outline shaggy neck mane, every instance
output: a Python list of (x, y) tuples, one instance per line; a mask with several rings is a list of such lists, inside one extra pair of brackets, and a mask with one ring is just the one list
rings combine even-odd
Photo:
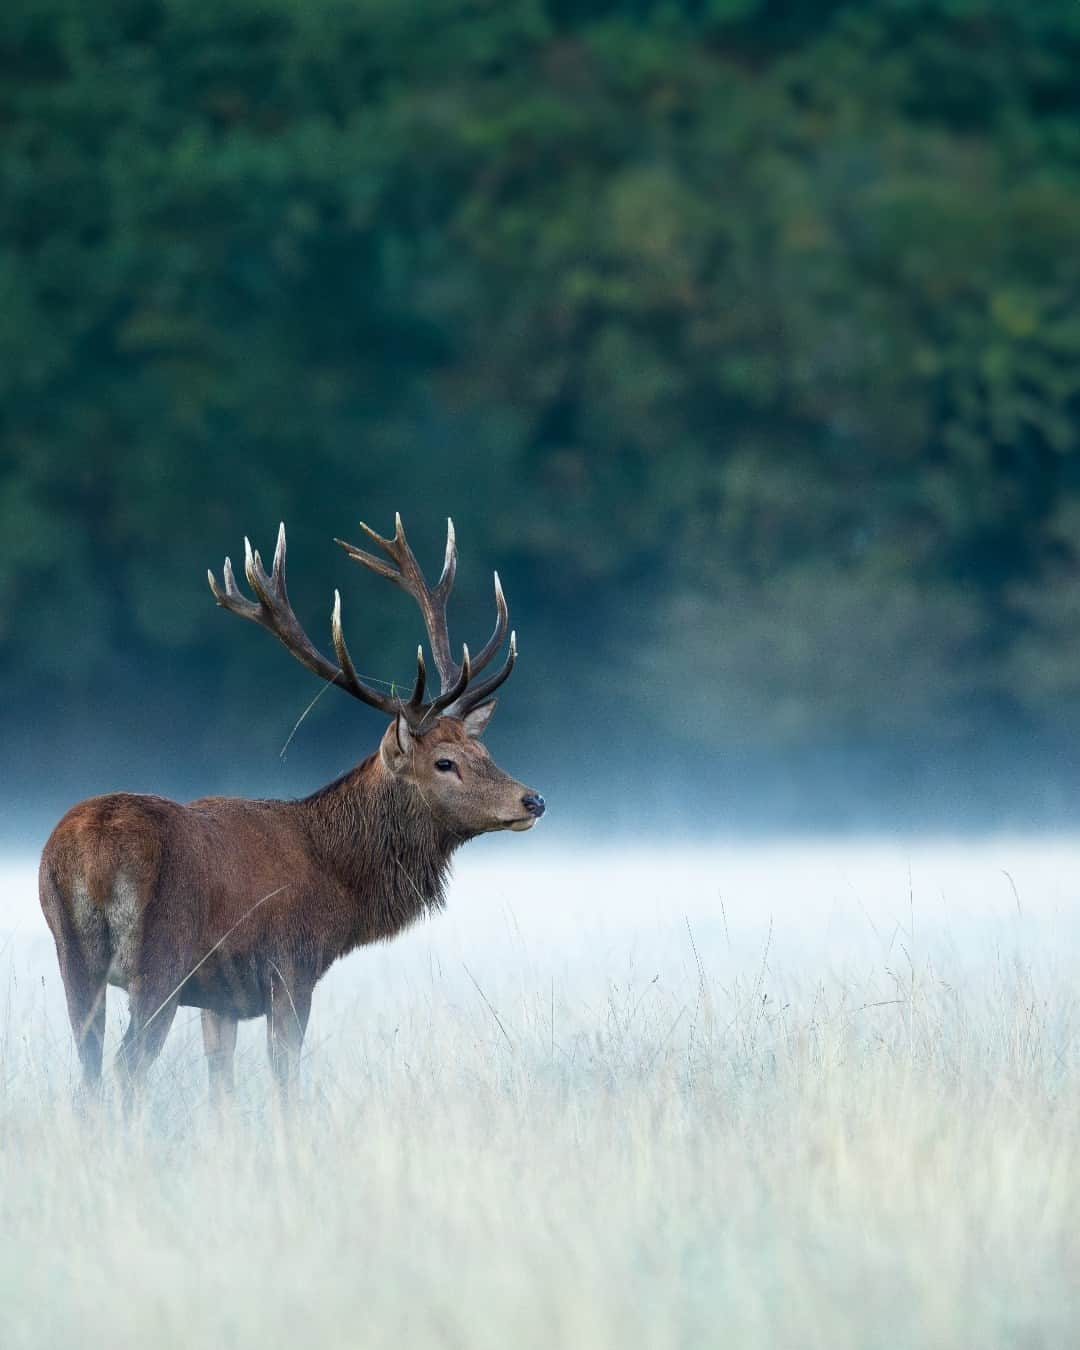
[(451, 854), (462, 839), (440, 828), (417, 790), (385, 770), (377, 752), (354, 769), (302, 801), (314, 849), (322, 866), (351, 894), (357, 905), (356, 943), (387, 939), (430, 911), (443, 908)]

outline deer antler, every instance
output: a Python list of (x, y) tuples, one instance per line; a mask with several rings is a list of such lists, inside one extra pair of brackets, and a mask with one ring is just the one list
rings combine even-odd
[(453, 716), (462, 716), (492, 694), (508, 677), (516, 660), (516, 638), (512, 633), (508, 657), (500, 671), (469, 689), (469, 681), (489, 664), (504, 640), (508, 623), (508, 609), (498, 574), (494, 574), (496, 621), (492, 634), (472, 662), (461, 665), (453, 660), (447, 622), (447, 602), (457, 571), (456, 536), (452, 520), (448, 518), (446, 547), (442, 572), (434, 587), (429, 587), (405, 535), (399, 512), (395, 514), (395, 537), (387, 540), (361, 521), (361, 529), (383, 550), (396, 566), (391, 566), (378, 557), (343, 540), (335, 540), (351, 558), (403, 589), (415, 599), (422, 613), (441, 683), (440, 694), (428, 711), (439, 710)]
[[(224, 590), (219, 587), (212, 571), (207, 572), (210, 588), (218, 604), (233, 613), (258, 624), (276, 636), (303, 665), (325, 680), (336, 684), (365, 703), (390, 715), (398, 710), (399, 700), (366, 685), (357, 675), (346, 646), (340, 620), (340, 597), (336, 591), (331, 623), (332, 637), (340, 668), (323, 655), (307, 636), (295, 615), (288, 600), (286, 577), (286, 536), (283, 522), (279, 527), (271, 573), (267, 576), (258, 550), (254, 550), (245, 536), (245, 575), (257, 600), (248, 600), (237, 586), (230, 558), (225, 559), (223, 571)], [(417, 680), (408, 706), (422, 702), (426, 677), (422, 654), (418, 651)]]
[(348, 554), (413, 595), (421, 609), (441, 681), (440, 695), (424, 703), (427, 673), (421, 646), (417, 651), (417, 677), (408, 701), (372, 688), (358, 676), (343, 636), (340, 595), (335, 589), (330, 634), (339, 665), (334, 664), (308, 638), (289, 604), (285, 575), (286, 547), (285, 526), (280, 526), (270, 575), (266, 573), (259, 554), (245, 537), (245, 574), (256, 600), (249, 600), (237, 586), (230, 558), (225, 558), (222, 589), (208, 570), (209, 585), (218, 605), (271, 631), (305, 667), (369, 705), (393, 717), (401, 711), (414, 728), (442, 713), (461, 717), (485, 699), (507, 678), (517, 657), (515, 635), (511, 634), (509, 654), (501, 670), (470, 689), (471, 678), (488, 664), (505, 635), (508, 613), (497, 572), (495, 578), (497, 617), (495, 629), (474, 663), (464, 643), (460, 665), (452, 659), (446, 619), (446, 602), (456, 573), (457, 555), (452, 522), (448, 522), (447, 550), (442, 574), (434, 589), (429, 588), (406, 540), (398, 514), (394, 540), (385, 540), (365, 525), (361, 527), (397, 564), (396, 569), (370, 554), (338, 540)]

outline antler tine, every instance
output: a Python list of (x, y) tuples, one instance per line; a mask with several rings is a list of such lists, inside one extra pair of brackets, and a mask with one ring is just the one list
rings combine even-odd
[(471, 676), (472, 671), (469, 653), (467, 644), (463, 644), (463, 655), (458, 676), (452, 687), (441, 692), (439, 696), (432, 700), (424, 712), (424, 717), (438, 716), (453, 703), (461, 698), (467, 689)]
[[(402, 584), (399, 572), (375, 556), (339, 538), (335, 538), (335, 542), (354, 560), (359, 562), (373, 571), (398, 585)], [(384, 540), (361, 521), (361, 528), (382, 545), (388, 548), (390, 541)]]
[[(361, 528), (397, 565), (398, 571), (395, 573), (384, 564), (379, 564), (384, 568), (386, 573), (392, 573), (397, 583), (407, 588), (407, 584), (418, 577), (423, 580), (422, 572), (406, 538), (400, 512), (395, 512), (395, 533), (392, 539), (384, 538), (363, 521), (359, 522)], [(344, 545), (347, 549), (352, 546)]]
[(225, 557), (223, 572), (224, 590), (219, 588), (212, 570), (207, 569), (207, 576), (210, 588), (218, 605), (242, 616), (258, 621), (259, 606), (242, 595), (236, 583), (230, 557)]
[(249, 584), (255, 592), (260, 601), (265, 605), (272, 608), (273, 590), (271, 579), (265, 573), (258, 550), (253, 551), (249, 538), (245, 535), (245, 574)]
[(473, 662), (472, 669), (474, 676), (486, 667), (500, 648), (505, 637), (508, 624), (508, 608), (498, 572), (494, 572), (494, 584), (497, 613), (496, 623), (491, 635)]
[(279, 527), (272, 566), (272, 577), (277, 593), (284, 598), (286, 594), (285, 566), (286, 560), (286, 539), (284, 522), (281, 521)]
[(344, 680), (344, 687), (351, 689), (361, 684), (346, 644), (341, 623), (341, 603), (339, 591), (335, 588), (333, 605), (331, 615), (331, 633), (332, 641)]
[(489, 698), (509, 676), (517, 659), (516, 632), (512, 631), (510, 635), (509, 649), (506, 660), (500, 670), (466, 691), (446, 709), (446, 715), (460, 718)]
[(453, 586), (456, 575), (458, 558), (456, 542), (456, 534), (452, 518), (447, 517), (447, 536), (443, 568), (439, 580), (436, 585), (435, 592), (445, 598), (450, 592)]
[(417, 676), (413, 691), (409, 701), (409, 707), (414, 710), (419, 711), (422, 706), (426, 683), (426, 670), (422, 646), (418, 644), (417, 653)]

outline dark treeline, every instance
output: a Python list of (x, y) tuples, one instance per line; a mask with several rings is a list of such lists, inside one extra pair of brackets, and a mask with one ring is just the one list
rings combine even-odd
[[(332, 586), (342, 587), (346, 629), (362, 671), (407, 680), (418, 624), (407, 603), (335, 552), (331, 535), (355, 536), (358, 516), (388, 531), (398, 507), (423, 558), (438, 566), (445, 514), (454, 514), (463, 551), (457, 629), (475, 645), (491, 624), (490, 565), (501, 567), (524, 653), (498, 722), (529, 753), (558, 745), (580, 781), (656, 763), (728, 782), (729, 766), (887, 761), (901, 777), (922, 756), (992, 765), (990, 741), (1066, 780), (1054, 759), (1080, 728), (1080, 15), (1074, 0), (547, 2), (540, 0), (8, 0), (0, 12), (0, 738), (28, 795), (111, 786), (126, 768), (145, 786), (256, 784), (314, 687), (269, 638), (214, 610), (202, 577), (249, 534), (268, 553), (279, 517), (289, 521), (292, 595), (312, 634), (324, 640)], [(347, 759), (369, 738), (336, 695), (321, 701), (296, 742), (301, 765)]]

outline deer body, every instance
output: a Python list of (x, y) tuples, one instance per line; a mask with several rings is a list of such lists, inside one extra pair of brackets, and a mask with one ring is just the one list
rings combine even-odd
[[(384, 703), (394, 716), (377, 751), (348, 773), (306, 799), (291, 801), (203, 798), (184, 805), (160, 797), (121, 793), (89, 799), (72, 808), (53, 831), (41, 857), (40, 899), (55, 942), (86, 1086), (100, 1080), (107, 984), (127, 989), (131, 1016), (120, 1050), (127, 1098), (131, 1097), (164, 1041), (178, 1005), (200, 1007), (213, 1095), (231, 1088), (236, 1025), (240, 1019), (266, 1016), (271, 1063), (284, 1092), (293, 1084), (315, 984), (332, 962), (358, 946), (389, 938), (442, 903), (451, 854), (463, 841), (495, 829), (528, 829), (544, 810), (542, 798), (498, 769), (478, 739), (495, 705), (485, 689), (480, 703), (461, 698), (468, 684), (459, 668), (443, 675), (456, 696), (451, 704)], [(284, 532), (274, 565), (284, 597)], [(337, 618), (334, 645), (344, 647)], [(417, 685), (423, 693), (423, 656)], [(249, 557), (249, 580), (258, 559)]]

